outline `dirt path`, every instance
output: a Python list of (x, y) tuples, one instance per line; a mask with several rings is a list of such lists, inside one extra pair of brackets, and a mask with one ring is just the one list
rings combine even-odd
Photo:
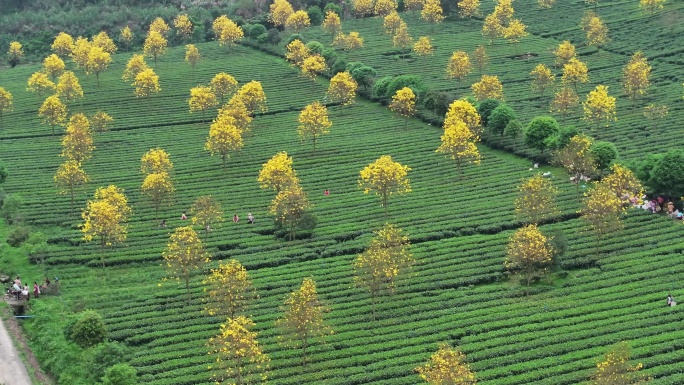
[(17, 350), (14, 345), (6, 328), (5, 323), (1, 318), (0, 321), (0, 369), (0, 384), (11, 385), (32, 385), (31, 381), (25, 366), (20, 357)]

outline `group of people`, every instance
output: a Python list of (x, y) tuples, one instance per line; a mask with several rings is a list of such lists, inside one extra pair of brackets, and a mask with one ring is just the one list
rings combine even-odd
[[(248, 213), (247, 220), (248, 220), (248, 224), (254, 224), (255, 219), (252, 213)], [(233, 217), (233, 221), (234, 223), (238, 223), (240, 219), (240, 218), (236, 213)]]
[[(22, 299), (30, 300), (31, 291), (27, 284), (22, 285), (21, 281), (20, 276), (17, 276), (12, 285), (10, 289), (8, 289), (9, 293), (13, 295), (18, 300), (24, 300)], [(38, 298), (40, 295), (42, 290), (46, 289), (51, 283), (48, 277), (46, 275), (44, 283), (40, 285), (34, 280), (33, 287), (33, 294), (34, 298)]]
[(684, 220), (684, 213), (678, 209), (676, 209), (674, 203), (670, 200), (662, 196), (657, 196), (659, 197), (649, 200), (644, 200), (643, 204), (640, 204), (636, 198), (632, 198), (631, 201), (633, 206), (649, 211), (653, 213), (658, 213), (665, 212), (670, 218), (680, 220)]

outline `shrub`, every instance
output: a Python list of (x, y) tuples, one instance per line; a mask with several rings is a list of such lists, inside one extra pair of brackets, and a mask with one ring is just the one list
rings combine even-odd
[(321, 55), (325, 60), (327, 65), (330, 67), (338, 60), (338, 55), (334, 48), (324, 48), (321, 53)]
[(270, 44), (274, 45), (278, 45), (281, 41), (280, 33), (279, 33), (278, 29), (274, 28), (268, 29), (267, 42)]
[(137, 378), (137, 373), (135, 369), (131, 366), (127, 364), (117, 364), (107, 369), (105, 376), (102, 379), (102, 385), (135, 385), (138, 383)]
[(426, 93), (423, 102), (424, 107), (429, 110), (440, 116), (445, 116), (448, 110), (450, 104), (452, 100), (451, 96), (447, 92), (439, 91), (432, 90), (427, 92)]
[(24, 242), (28, 240), (30, 235), (30, 228), (25, 226), (21, 226), (16, 228), (10, 232), (6, 240), (9, 245), (13, 247), (17, 247), (21, 246)]
[(547, 148), (548, 143), (547, 138), (557, 135), (559, 131), (559, 126), (556, 120), (549, 116), (541, 116), (533, 119), (528, 125), (524, 133), (524, 143), (529, 147), (538, 150), (543, 153)]
[(285, 46), (289, 45), (289, 44), (295, 40), (299, 40), (303, 43), (305, 42), (303, 36), (300, 34), (291, 34), (287, 41), (285, 42)]
[(93, 381), (93, 383), (100, 380), (104, 376), (107, 369), (112, 366), (118, 364), (125, 363), (130, 357), (131, 352), (129, 347), (122, 343), (111, 341), (101, 343), (95, 346), (84, 355), (84, 362), (90, 377)]
[(652, 188), (653, 192), (665, 194), (674, 197), (678, 197), (684, 195), (684, 150), (670, 150), (662, 156), (658, 160), (653, 166), (647, 184)]
[(309, 50), (311, 52), (316, 54), (320, 54), (323, 52), (324, 46), (320, 42), (313, 40), (306, 44), (306, 46)]
[(267, 30), (265, 26), (261, 24), (254, 24), (250, 27), (248, 36), (253, 39), (258, 39), (261, 35), (266, 34), (267, 34)]
[(482, 125), (487, 127), (490, 114), (494, 111), (495, 108), (499, 106), (500, 102), (495, 99), (486, 99), (477, 105), (477, 111), (481, 118)]
[(618, 153), (617, 149), (613, 143), (605, 141), (595, 141), (591, 147), (591, 153), (595, 160), (597, 168), (600, 170), (604, 170), (608, 169), (613, 161), (618, 157)]
[(334, 63), (331, 67), (331, 73), (333, 76), (340, 72), (345, 72), (347, 67), (347, 62), (343, 57), (339, 57)]
[(504, 130), (504, 135), (510, 138), (515, 139), (519, 136), (523, 134), (524, 129), (522, 123), (520, 123), (520, 121), (516, 119), (517, 120), (513, 120), (508, 123)]
[(0, 184), (3, 184), (6, 180), (9, 174), (4, 164), (0, 161)]
[(2, 210), (0, 210), (0, 216), (6, 220), (7, 224), (14, 224), (22, 221), (22, 217), (20, 210), (23, 203), (23, 199), (19, 196), (15, 194), (7, 195), (3, 200)]
[(310, 20), (311, 25), (316, 26), (322, 24), (324, 18), (322, 10), (318, 6), (314, 5), (314, 6), (309, 7), (307, 11), (307, 14)]
[(421, 99), (424, 94), (426, 89), (420, 78), (416, 76), (412, 75), (401, 75), (396, 77), (388, 84), (386, 92), (384, 95), (385, 98), (390, 99), (397, 91), (406, 87), (411, 88), (416, 95), (417, 99)]
[(363, 65), (361, 62), (361, 66), (356, 66), (350, 73), (353, 79), (366, 90), (373, 85), (374, 80), (377, 76), (377, 71), (373, 68), (369, 66)]
[(513, 109), (509, 107), (505, 104), (500, 104), (492, 111), (488, 118), (488, 127), (492, 133), (497, 134), (503, 136), (506, 127), (509, 123), (517, 118), (517, 116)]
[(373, 88), (373, 95), (381, 99), (385, 99), (389, 85), (392, 82), (393, 78), (392, 76), (385, 76), (375, 81)]
[(338, 14), (340, 16), (342, 16), (342, 8), (338, 5), (334, 3), (331, 2), (331, 3), (326, 4), (323, 11), (324, 14), (328, 12), (329, 10), (334, 12)]
[(86, 348), (96, 345), (104, 341), (107, 335), (107, 333), (105, 325), (101, 315), (93, 310), (84, 310), (80, 315), (71, 328), (71, 332), (68, 338), (81, 347)]
[(553, 150), (558, 150), (563, 148), (569, 143), (571, 138), (579, 134), (579, 132), (576, 127), (572, 126), (569, 126), (561, 128), (557, 135), (550, 137), (546, 140), (546, 148)]
[(260, 35), (256, 38), (256, 42), (259, 44), (267, 44), (269, 36), (268, 33), (265, 33)]

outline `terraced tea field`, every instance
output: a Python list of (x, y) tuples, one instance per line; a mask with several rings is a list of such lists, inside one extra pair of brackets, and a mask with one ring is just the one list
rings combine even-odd
[[(636, 362), (642, 362), (655, 385), (684, 383), (683, 312), (664, 306), (667, 293), (682, 297), (681, 291), (684, 226), (658, 216), (630, 209), (622, 232), (605, 240), (600, 257), (594, 254), (594, 238), (577, 218), (578, 205), (574, 189), (560, 170), (547, 168), (561, 192), (558, 201), (562, 214), (542, 230), (564, 234), (569, 248), (558, 264), (569, 273), (534, 286), (528, 298), (521, 287), (509, 281), (503, 265), (507, 240), (520, 224), (514, 217), (513, 203), (519, 181), (533, 174), (528, 160), (481, 146), (482, 166), (466, 168), (463, 179), (457, 179), (454, 164), (436, 153), (441, 129), (412, 120), (406, 129), (401, 118), (374, 103), (361, 100), (349, 107), (330, 106), (331, 133), (320, 140), (314, 155), (310, 143), (300, 143), (296, 130), (298, 113), (307, 103), (324, 98), (327, 83), (307, 81), (280, 59), (242, 46), (228, 52), (212, 43), (197, 45), (204, 57), (194, 74), (183, 60), (183, 48), (172, 48), (155, 67), (163, 90), (148, 102), (135, 99), (132, 88), (119, 79), (129, 54), (118, 54), (111, 69), (101, 75), (101, 85), (77, 72), (85, 91), (85, 100), (72, 108), (91, 114), (101, 109), (115, 117), (112, 131), (95, 134), (96, 151), (85, 166), (93, 181), (77, 196), (80, 208), (96, 187), (113, 183), (125, 189), (133, 210), (127, 242), (106, 252), (107, 268), (99, 268), (99, 248), (81, 241), (79, 212), (70, 207), (69, 197), (58, 195), (51, 178), (61, 161), (59, 138), (35, 116), (41, 100), (25, 91), (27, 77), (39, 67), (30, 65), (0, 71), (0, 84), (15, 95), (15, 111), (6, 116), (0, 134), (0, 156), (11, 173), (4, 189), (23, 196), (29, 224), (61, 227), (63, 235), (49, 240), (56, 247), (46, 261), (49, 273), (63, 280), (61, 301), (45, 299), (45, 309), (63, 309), (60, 301), (98, 310), (104, 317), (112, 338), (135, 348), (131, 363), (146, 384), (210, 384), (206, 340), (216, 334), (223, 320), (202, 312), (203, 273), (191, 278), (192, 304), (188, 306), (183, 285), (165, 281), (160, 257), (173, 228), (181, 225), (180, 215), (200, 195), (212, 194), (224, 205), (225, 216), (255, 214), (256, 224), (225, 222), (205, 238), (214, 268), (221, 260), (236, 258), (247, 268), (259, 295), (249, 312), (256, 324), (260, 343), (272, 360), (270, 378), (273, 384), (418, 384), (419, 378), (414, 371), (445, 341), (462, 348), (482, 384), (577, 384), (586, 380), (609, 344), (628, 339)], [(378, 321), (371, 321), (371, 300), (363, 290), (354, 286), (352, 261), (367, 245), (374, 231), (385, 222), (378, 197), (364, 195), (357, 185), (358, 171), (384, 153), (411, 167), (412, 193), (390, 199), (390, 220), (409, 233), (417, 263), (393, 296), (384, 297), (378, 306)], [(260, 80), (268, 97), (268, 113), (256, 116), (242, 152), (230, 158), (225, 171), (203, 148), (209, 125), (187, 110), (188, 89), (224, 70), (243, 82)], [(474, 76), (459, 86), (441, 80), (446, 58), (456, 47), (471, 51), (480, 43), (478, 21), (456, 21), (435, 29), (436, 56), (411, 62), (386, 54), (392, 50), (387, 36), (380, 36), (381, 20), (346, 21), (344, 30), (359, 30), (368, 42), (357, 58), (379, 69), (381, 75), (415, 73), (419, 67), (428, 83), (441, 89), (466, 90)], [(274, 193), (259, 188), (256, 178), (262, 164), (278, 151), (288, 151), (319, 221), (312, 238), (290, 242), (275, 240), (268, 207)], [(279, 345), (275, 325), (283, 299), (307, 277), (315, 278), (320, 296), (332, 310), (325, 316), (335, 334), (310, 348), (308, 366), (300, 366), (300, 352)], [(170, 228), (159, 228), (152, 206), (141, 194), (140, 158), (150, 147), (164, 147), (174, 163), (173, 179), (177, 190), (173, 205), (162, 210)], [(492, 70), (503, 78), (507, 100), (525, 119), (540, 113), (539, 101), (529, 95), (526, 75), (536, 62), (508, 58), (511, 48), (497, 43), (492, 48)], [(657, 149), (664, 136), (654, 131), (642, 147), (628, 147), (625, 135), (644, 139), (635, 110), (631, 123), (627, 116), (599, 137), (617, 142), (628, 159)], [(557, 23), (559, 34), (545, 32), (525, 19), (537, 12), (521, 4), (520, 14), (536, 35), (521, 43), (520, 51), (544, 52), (539, 58), (551, 62), (549, 51), (562, 31), (577, 35), (573, 25)], [(587, 53), (590, 64), (622, 58), (620, 64), (592, 64), (591, 81), (609, 79), (615, 90), (626, 57), (619, 53)], [(652, 96), (662, 103), (680, 98), (681, 84), (671, 79)], [(27, 323), (28, 331), (39, 332), (41, 323), (56, 316), (45, 312)], [(666, 71), (653, 63), (661, 83), (680, 67), (673, 61)], [(45, 362), (55, 353), (34, 339), (36, 354)], [(626, 20), (644, 21), (640, 14), (624, 13)], [(675, 122), (677, 107), (673, 103), (669, 120)], [(670, 52), (670, 45), (652, 52)]]

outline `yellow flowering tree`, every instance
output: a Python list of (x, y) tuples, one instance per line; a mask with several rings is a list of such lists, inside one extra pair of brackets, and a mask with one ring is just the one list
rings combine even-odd
[(367, 290), (371, 296), (373, 321), (376, 321), (376, 307), (377, 297), (384, 291), (393, 292), (397, 285), (397, 279), (416, 262), (410, 250), (410, 242), (402, 229), (392, 224), (387, 223), (377, 232), (364, 252), (358, 255), (354, 261), (354, 279), (357, 285)]
[(95, 73), (96, 77), (98, 86), (98, 88), (100, 83), (99, 80), (99, 74), (107, 69), (107, 68), (112, 61), (110, 54), (99, 47), (93, 46), (89, 53), (88, 58), (85, 69), (87, 74)]
[(4, 113), (7, 112), (12, 111), (13, 107), (13, 97), (11, 93), (4, 88), (0, 87), (0, 123)]
[(135, 93), (136, 97), (141, 97), (147, 99), (148, 103), (152, 94), (160, 92), (161, 88), (159, 84), (159, 78), (157, 74), (151, 68), (147, 68), (136, 75), (135, 80), (132, 85), (135, 87)]
[(517, 45), (523, 37), (530, 35), (526, 31), (526, 26), (518, 19), (514, 19), (502, 30), (502, 34), (504, 38), (514, 45), (515, 51), (517, 55)]
[(598, 255), (600, 251), (600, 242), (609, 234), (622, 228), (621, 215), (624, 211), (624, 207), (622, 199), (612, 190), (610, 186), (603, 182), (599, 182), (587, 193), (580, 212), (582, 220), (586, 222), (590, 231), (594, 233), (596, 237), (596, 254)]
[(60, 194), (65, 194), (68, 192), (70, 195), (72, 209), (74, 206), (74, 191), (76, 187), (89, 182), (89, 178), (87, 174), (82, 168), (80, 163), (74, 160), (67, 160), (59, 166), (54, 176), (54, 182), (57, 187), (60, 188)]
[(476, 109), (467, 99), (459, 99), (450, 104), (444, 120), (444, 127), (455, 124), (459, 121), (465, 123), (469, 130), (471, 130), (474, 134), (478, 135), (481, 130), (481, 118)]
[(413, 52), (418, 56), (431, 56), (434, 52), (434, 48), (429, 37), (424, 36), (419, 38), (416, 42), (413, 47)]
[(285, 55), (286, 59), (295, 65), (299, 66), (305, 59), (311, 55), (310, 51), (302, 41), (298, 39), (294, 39), (293, 41), (289, 43), (286, 47), (286, 51)]
[(325, 18), (322, 24), (322, 28), (327, 34), (331, 35), (331, 40), (334, 40), (335, 36), (336, 36), (342, 31), (341, 24), (341, 20), (338, 14), (331, 10), (328, 10), (326, 13)]
[(125, 241), (127, 234), (127, 224), (131, 211), (123, 190), (111, 184), (110, 186), (97, 189), (94, 195), (94, 200), (89, 200), (86, 207), (82, 212), (82, 216), (84, 223), (80, 226), (84, 236), (86, 243), (98, 238), (101, 248), (101, 258), (102, 266), (105, 266), (104, 247)]
[(35, 92), (40, 95), (44, 95), (46, 93), (54, 91), (56, 86), (54, 82), (50, 80), (46, 74), (42, 72), (34, 72), (28, 80), (28, 86), (27, 91), (31, 92)]
[(105, 112), (101, 111), (97, 111), (90, 119), (91, 126), (95, 132), (104, 132), (109, 130), (109, 125), (113, 120), (113, 118)]
[(310, 206), (307, 196), (295, 178), (291, 183), (287, 185), (281, 190), (278, 193), (271, 204), (270, 213), (275, 216), (277, 222), (284, 228), (288, 229), (289, 235), (289, 240), (295, 240), (295, 232), (306, 211)]
[(354, 104), (356, 92), (358, 85), (356, 81), (352, 77), (350, 73), (345, 71), (346, 72), (340, 72), (331, 78), (327, 92), (327, 97), (333, 102), (340, 103), (343, 105), (349, 105)]
[(638, 202), (640, 202), (644, 193), (644, 188), (639, 180), (630, 169), (618, 163), (611, 165), (610, 174), (601, 181), (606, 184), (625, 204), (629, 204), (633, 198)]
[(149, 68), (144, 59), (144, 56), (139, 54), (134, 54), (128, 61), (124, 72), (122, 78), (125, 81), (134, 81), (139, 73)]
[(340, 33), (336, 35), (333, 41), (333, 45), (341, 47), (344, 51), (350, 51), (355, 49), (362, 48), (364, 40), (357, 31), (353, 31), (348, 34)]
[(174, 20), (174, 26), (176, 29), (176, 34), (180, 36), (183, 40), (187, 40), (191, 37), (193, 30), (193, 26), (192, 22), (187, 14), (178, 14)]
[(616, 98), (608, 95), (608, 86), (598, 85), (595, 90), (592, 91), (588, 94), (585, 102), (583, 102), (584, 117), (583, 119), (591, 123), (595, 123), (598, 130), (602, 122), (606, 122), (607, 125), (610, 121), (616, 121)]
[(537, 225), (555, 215), (560, 213), (554, 200), (558, 194), (558, 189), (552, 184), (550, 179), (544, 177), (539, 173), (529, 179), (524, 179), (518, 187), (518, 193), (515, 202), (515, 212), (517, 217), (524, 222)]
[(222, 46), (226, 45), (230, 49), (236, 42), (244, 37), (244, 32), (240, 26), (239, 26), (233, 21), (229, 19), (224, 15), (219, 18), (225, 18), (217, 25), (215, 21), (214, 25), (214, 29), (216, 34), (216, 38), (219, 42), (219, 45)]
[(475, 50), (473, 55), (475, 60), (475, 63), (478, 69), (478, 72), (481, 76), (483, 71), (489, 63), (489, 58), (486, 51), (485, 47), (483, 45), (479, 45)]
[(575, 58), (576, 52), (574, 45), (566, 40), (558, 45), (557, 49), (553, 51), (553, 52), (556, 57), (555, 64), (559, 67), (566, 65), (571, 59)]
[(651, 104), (643, 108), (643, 114), (648, 120), (652, 122), (652, 130), (657, 130), (659, 121), (667, 117), (669, 113), (669, 108), (665, 105), (661, 105)]
[(482, 75), (481, 80), (475, 83), (471, 86), (473, 93), (478, 101), (481, 101), (487, 99), (503, 99), (503, 87), (501, 83), (496, 75), (492, 76), (488, 75)]
[(267, 112), (266, 99), (266, 95), (260, 82), (258, 81), (250, 81), (241, 87), (236, 94), (244, 104), (248, 111), (252, 114), (258, 109), (262, 112)]
[(287, 17), (285, 24), (286, 29), (293, 31), (295, 33), (299, 33), (310, 26), (310, 20), (306, 11), (300, 10), (293, 13)]
[[(43, 124), (47, 124), (51, 126), (53, 135), (55, 126), (60, 125), (64, 125), (66, 122), (67, 112), (67, 108), (65, 104), (61, 102), (61, 101), (57, 95), (53, 95), (46, 98), (39, 110), (38, 114), (42, 119)], [(0, 90), (0, 95), (3, 93)]]
[(357, 17), (364, 17), (373, 13), (374, 9), (374, 0), (353, 0), (353, 6), (354, 12)]
[(204, 289), (207, 294), (204, 299), (205, 307), (205, 311), (211, 316), (226, 316), (230, 319), (234, 319), (248, 307), (250, 301), (256, 297), (254, 288), (247, 271), (238, 260), (232, 259), (224, 263), (220, 263), (216, 269), (211, 269), (209, 274), (202, 283), (208, 287)]
[(391, 156), (387, 155), (383, 155), (374, 162), (370, 164), (360, 171), (360, 177), (358, 181), (359, 186), (366, 194), (373, 192), (381, 197), (381, 203), (384, 209), (385, 216), (387, 216), (389, 199), (393, 194), (400, 195), (406, 193), (411, 192), (410, 181), (407, 176), (410, 168), (392, 160)]
[(124, 28), (120, 29), (120, 32), (119, 37), (125, 48), (129, 47), (132, 41), (134, 36), (129, 26), (125, 26)]
[(412, 38), (408, 32), (408, 27), (405, 22), (401, 21), (397, 29), (394, 34), (392, 39), (394, 47), (399, 47), (403, 54), (412, 44)]
[(272, 23), (277, 27), (285, 26), (286, 21), (290, 15), (294, 13), (293, 7), (291, 5), (287, 0), (275, 0), (270, 7), (270, 12), (269, 16)]
[(551, 70), (542, 63), (540, 63), (529, 73), (532, 77), (532, 89), (540, 92), (540, 98), (543, 98), (544, 92), (547, 88), (551, 87), (554, 83), (555, 77), (551, 72)]
[(242, 131), (236, 127), (234, 120), (224, 116), (216, 119), (210, 127), (209, 135), (205, 144), (205, 148), (212, 156), (219, 154), (222, 159), (222, 167), (225, 168), (226, 163), (226, 159), (231, 151), (239, 151), (244, 145), (242, 135)]
[(56, 94), (68, 104), (72, 101), (78, 98), (83, 98), (83, 91), (78, 79), (73, 72), (69, 71), (65, 71), (58, 79), (56, 86)]
[(424, 0), (407, 0), (405, 1), (404, 2), (404, 6), (405, 12), (416, 11), (421, 10), (423, 6), (424, 2)]
[(473, 133), (463, 121), (455, 119), (448, 122), (445, 121), (444, 132), (441, 138), (442, 143), (435, 152), (446, 154), (444, 155), (456, 162), (457, 170), (460, 176), (463, 163), (472, 163), (479, 166), (481, 156), (475, 144), (479, 141), (479, 137)]
[(173, 163), (171, 162), (169, 154), (161, 148), (157, 147), (149, 150), (141, 158), (141, 173), (145, 174), (160, 173), (171, 173), (173, 169)]
[(218, 223), (223, 221), (223, 212), (220, 203), (215, 200), (210, 194), (205, 196), (201, 196), (197, 198), (191, 207), (190, 212), (193, 225), (199, 225), (205, 230), (205, 236), (207, 236), (213, 224)]
[(389, 105), (389, 109), (405, 118), (405, 128), (408, 124), (408, 119), (414, 115), (416, 110), (415, 106), (416, 104), (416, 96), (411, 88), (405, 87), (396, 92), (392, 97), (392, 100)]
[(505, 268), (515, 274), (519, 274), (524, 278), (529, 294), (529, 286), (533, 280), (545, 274), (552, 261), (553, 249), (549, 243), (551, 239), (544, 236), (535, 224), (531, 224), (517, 230), (511, 237), (507, 246), (507, 257), (504, 263)]
[(576, 190), (579, 197), (579, 185), (583, 176), (590, 176), (596, 173), (597, 166), (594, 158), (591, 152), (591, 148), (593, 144), (593, 138), (583, 135), (576, 135), (570, 139), (569, 143), (556, 153), (556, 159), (559, 164), (566, 169), (569, 174), (573, 175), (573, 181), (576, 185)]
[(167, 173), (164, 172), (160, 173), (153, 173), (146, 175), (141, 186), (142, 195), (147, 195), (151, 200), (155, 213), (155, 220), (158, 219), (159, 208), (165, 203), (170, 203), (172, 195), (175, 190), (170, 175)]
[(582, 26), (586, 33), (587, 45), (592, 45), (597, 47), (599, 49), (611, 40), (607, 37), (608, 29), (600, 18), (595, 14), (592, 13), (586, 16)]
[(159, 56), (163, 55), (166, 51), (168, 43), (167, 39), (160, 33), (156, 31), (151, 30), (148, 34), (146, 39), (144, 43), (143, 50), (145, 56), (152, 56), (156, 65)]
[(297, 179), (295, 171), (292, 166), (293, 160), (286, 152), (279, 152), (261, 166), (262, 168), (258, 176), (257, 180), (261, 188), (266, 188), (273, 189), (278, 193), (287, 186), (294, 183)]
[(481, 34), (488, 39), (490, 44), (492, 44), (494, 40), (502, 35), (503, 27), (500, 23), (499, 19), (497, 18), (496, 14), (493, 13), (486, 16), (483, 25)]
[(416, 370), (421, 378), (429, 384), (440, 385), (452, 384), (467, 385), (477, 385), (475, 376), (467, 362), (466, 355), (458, 349), (455, 349), (444, 343), (439, 345), (438, 351), (434, 353), (426, 364), (416, 368)]
[(233, 319), (229, 318), (221, 326), (220, 333), (216, 336), (209, 339), (210, 354), (215, 357), (215, 365), (219, 372), (213, 375), (213, 380), (218, 384), (226, 384), (244, 385), (254, 383), (257, 378), (263, 383), (267, 380), (268, 367), (270, 360), (258, 344), (256, 332), (249, 331), (256, 325), (252, 320), (244, 316), (239, 316)]
[(656, 11), (661, 9), (663, 8), (663, 4), (666, 0), (640, 0), (640, 8), (645, 11), (650, 13), (652, 17), (655, 13)]
[(234, 96), (221, 108), (219, 110), (218, 116), (223, 117), (227, 116), (231, 118), (235, 126), (244, 133), (250, 132), (250, 124), (253, 119), (246, 107), (240, 98)]
[(556, 0), (538, 0), (538, 4), (539, 8), (545, 9), (549, 9), (554, 5)]
[(301, 63), (300, 68), (302, 72), (302, 75), (308, 79), (313, 80), (320, 74), (327, 70), (327, 66), (324, 58), (320, 55), (316, 54), (308, 57)]
[(454, 52), (449, 60), (446, 71), (447, 75), (447, 79), (454, 79), (461, 80), (465, 78), (472, 70), (472, 66), (469, 57), (466, 52), (462, 51)]
[(586, 83), (588, 80), (588, 69), (585, 63), (584, 63), (578, 59), (573, 57), (563, 66), (562, 78), (562, 82), (565, 86), (571, 84), (577, 93), (577, 83)]
[(53, 81), (64, 72), (65, 67), (65, 63), (56, 54), (52, 54), (43, 60), (43, 70)]
[(194, 73), (195, 68), (200, 61), (201, 59), (201, 55), (199, 51), (195, 45), (193, 44), (189, 44), (187, 45), (186, 46), (185, 57), (185, 61), (190, 65)]
[(464, 18), (478, 16), (480, 13), (480, 0), (460, 0), (457, 5), (459, 10), (459, 15)]
[(169, 242), (162, 254), (170, 279), (184, 279), (188, 298), (188, 305), (190, 305), (191, 299), (191, 293), (189, 285), (190, 275), (193, 271), (203, 269), (206, 264), (210, 261), (210, 256), (204, 249), (202, 243), (197, 234), (191, 227), (178, 227), (170, 236)]
[(651, 67), (648, 63), (642, 52), (636, 52), (625, 67), (623, 71), (623, 84), (625, 91), (632, 101), (636, 103), (637, 99), (645, 94), (650, 84), (650, 79)]
[(384, 17), (388, 15), (397, 9), (397, 4), (395, 0), (375, 0), (374, 13), (379, 16)]
[(61, 141), (62, 147), (62, 151), (61, 156), (79, 163), (86, 161), (92, 156), (92, 152), (95, 148), (89, 122), (86, 116), (80, 113), (72, 115), (66, 127), (66, 134)]
[(403, 21), (399, 15), (396, 11), (391, 11), (388, 15), (384, 16), (383, 21), (383, 28), (386, 34), (394, 35), (399, 27)]
[(573, 89), (568, 87), (564, 87), (556, 93), (554, 99), (551, 104), (550, 111), (557, 113), (564, 117), (568, 115), (574, 107), (579, 106), (579, 97)]
[(61, 57), (66, 58), (70, 56), (74, 47), (74, 40), (72, 36), (64, 32), (60, 32), (55, 38), (51, 46), (51, 49), (53, 52)]
[(328, 117), (328, 112), (327, 107), (316, 101), (304, 107), (299, 116), (299, 120), (298, 133), (302, 141), (312, 138), (314, 154), (315, 152), (316, 144), (316, 140), (321, 136), (329, 133), (329, 130), (332, 124)]
[(8, 60), (12, 68), (13, 68), (19, 63), (21, 59), (24, 55), (22, 44), (16, 41), (12, 41), (14, 42), (10, 42), (9, 48), (7, 53), (8, 55)]
[(96, 35), (92, 37), (92, 46), (101, 48), (105, 52), (112, 54), (116, 52), (117, 48), (115, 44), (105, 31), (101, 31)]
[(203, 86), (198, 86), (190, 89), (190, 97), (188, 101), (190, 113), (200, 111), (202, 115), (202, 121), (205, 122), (205, 111), (210, 108), (218, 105), (218, 101), (215, 94), (212, 91), (211, 87)]
[(222, 105), (224, 98), (231, 94), (237, 89), (238, 83), (236, 79), (232, 76), (226, 73), (221, 72), (215, 75), (210, 82), (210, 86), (212, 91), (219, 99)]
[(149, 30), (149, 32), (155, 32), (165, 36), (170, 31), (170, 27), (168, 25), (161, 17), (157, 17), (150, 25)]
[(597, 363), (596, 368), (591, 378), (590, 385), (612, 385), (616, 384), (625, 385), (640, 385), (648, 383), (650, 379), (646, 374), (638, 372), (643, 368), (643, 364), (639, 363), (633, 366), (629, 365), (630, 355), (630, 349), (626, 342), (622, 341), (611, 347), (602, 360)]
[(87, 63), (88, 55), (92, 47), (92, 43), (86, 38), (79, 36), (74, 43), (71, 54), (71, 58), (76, 64), (79, 68), (84, 69)]
[(305, 278), (300, 288), (289, 294), (281, 308), (284, 316), (275, 322), (283, 331), (283, 340), (295, 347), (301, 347), (302, 351), (302, 364), (305, 366), (307, 361), (306, 350), (312, 339), (324, 337), (332, 333), (332, 329), (324, 323), (323, 314), (328, 310), (319, 299), (316, 289), (315, 281), (311, 278)]
[(432, 24), (431, 31), (432, 31), (435, 25), (441, 23), (444, 19), (443, 11), (439, 0), (425, 0), (423, 6), (421, 13), (421, 19), (422, 19)]

